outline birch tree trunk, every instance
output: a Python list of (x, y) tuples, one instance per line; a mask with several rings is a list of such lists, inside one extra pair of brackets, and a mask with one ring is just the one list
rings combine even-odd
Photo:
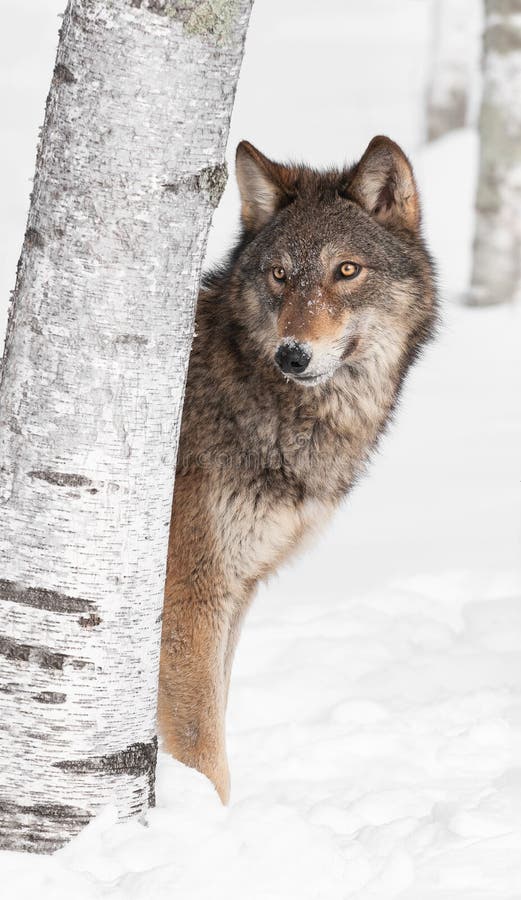
[(431, 0), (431, 36), (430, 73), (427, 89), (427, 140), (434, 140), (453, 130), (474, 123), (477, 118), (479, 102), (479, 59), (481, 43), (480, 38), (483, 16), (480, 0)]
[(0, 701), (0, 847), (48, 852), (64, 844), (106, 803), (116, 804), (121, 819), (140, 813), (153, 803), (156, 749), (155, 724), (160, 626), (178, 427), (193, 326), (194, 304), (210, 219), (225, 181), (224, 150), (251, 0), (70, 0), (64, 18), (37, 160), (33, 192), (8, 329), (0, 387)]
[(480, 142), (480, 156), (476, 211), (477, 215), (471, 292), (468, 299), (469, 305), (485, 305), (513, 301), (521, 297), (521, 0), (485, 0), (486, 17), (483, 54), (483, 92), (479, 126)]

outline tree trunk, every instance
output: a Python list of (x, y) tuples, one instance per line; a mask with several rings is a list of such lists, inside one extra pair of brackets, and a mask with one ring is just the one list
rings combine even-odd
[(431, 34), (430, 74), (427, 91), (427, 140), (434, 140), (453, 130), (474, 123), (477, 117), (478, 103), (480, 33), (482, 26), (482, 13), (480, 0), (431, 0), (432, 17)]
[(115, 804), (122, 819), (143, 811), (153, 800), (156, 750), (155, 723), (161, 614), (177, 439), (199, 276), (211, 216), (225, 182), (224, 151), (251, 0), (70, 0), (64, 17), (37, 162), (28, 222), (9, 322), (0, 387), (0, 720), (0, 847), (48, 852), (64, 844), (106, 803)]
[(483, 56), (483, 93), (480, 120), (480, 157), (477, 199), (477, 213), (472, 284), (468, 301), (470, 305), (486, 305), (511, 301), (521, 296), (521, 4), (521, 0), (485, 0), (486, 17)]

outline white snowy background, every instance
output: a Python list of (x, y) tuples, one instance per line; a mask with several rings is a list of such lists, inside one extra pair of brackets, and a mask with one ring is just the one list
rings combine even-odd
[[(107, 809), (75, 841), (51, 858), (0, 853), (0, 891), (4, 896), (47, 900), (237, 900), (519, 900), (521, 893), (521, 590), (520, 558), (521, 442), (521, 317), (517, 309), (468, 310), (457, 303), (468, 283), (477, 144), (473, 129), (460, 130), (424, 148), (424, 97), (432, 22), (427, 0), (256, 0), (230, 136), (229, 161), (239, 138), (248, 138), (273, 157), (300, 159), (318, 165), (356, 159), (374, 133), (386, 133), (402, 144), (413, 160), (424, 198), (425, 228), (438, 263), (444, 311), (443, 330), (409, 378), (396, 421), (376, 457), (369, 477), (358, 487), (318, 543), (260, 591), (244, 630), (233, 675), (228, 722), (233, 801), (224, 810), (205, 778), (160, 754), (156, 807), (147, 823), (115, 824), (113, 810)], [(0, 332), (3, 328), (24, 228), (37, 136), (51, 73), (63, 0), (3, 0), (0, 45)], [(215, 260), (232, 239), (237, 219), (237, 194), (232, 180), (214, 220), (208, 258)]]

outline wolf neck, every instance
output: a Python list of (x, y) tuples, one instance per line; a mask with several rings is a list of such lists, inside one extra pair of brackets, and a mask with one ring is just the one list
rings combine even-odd
[(281, 392), (279, 433), (282, 453), (285, 459), (288, 449), (290, 465), (294, 434), (298, 435), (303, 453), (293, 464), (295, 470), (307, 468), (318, 476), (315, 480), (318, 492), (328, 488), (333, 495), (345, 494), (364, 470), (372, 452), (391, 415), (397, 397), (396, 379), (384, 378), (376, 366), (372, 372), (364, 368), (341, 371), (322, 387), (305, 389), (296, 384), (285, 385), (286, 393)]

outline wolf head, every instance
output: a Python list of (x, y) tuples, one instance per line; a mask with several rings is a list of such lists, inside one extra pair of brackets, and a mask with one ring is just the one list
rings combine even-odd
[(268, 159), (248, 142), (241, 142), (237, 149), (236, 172), (241, 197), (243, 237), (231, 260), (235, 303), (234, 314), (257, 365), (260, 357), (283, 377), (305, 387), (316, 387), (331, 380), (346, 377), (365, 365), (377, 366), (380, 370), (405, 369), (432, 330), (435, 315), (432, 265), (420, 234), (420, 206), (411, 164), (398, 146), (385, 136), (373, 138), (358, 164), (345, 170), (320, 172), (307, 167), (281, 165)]

